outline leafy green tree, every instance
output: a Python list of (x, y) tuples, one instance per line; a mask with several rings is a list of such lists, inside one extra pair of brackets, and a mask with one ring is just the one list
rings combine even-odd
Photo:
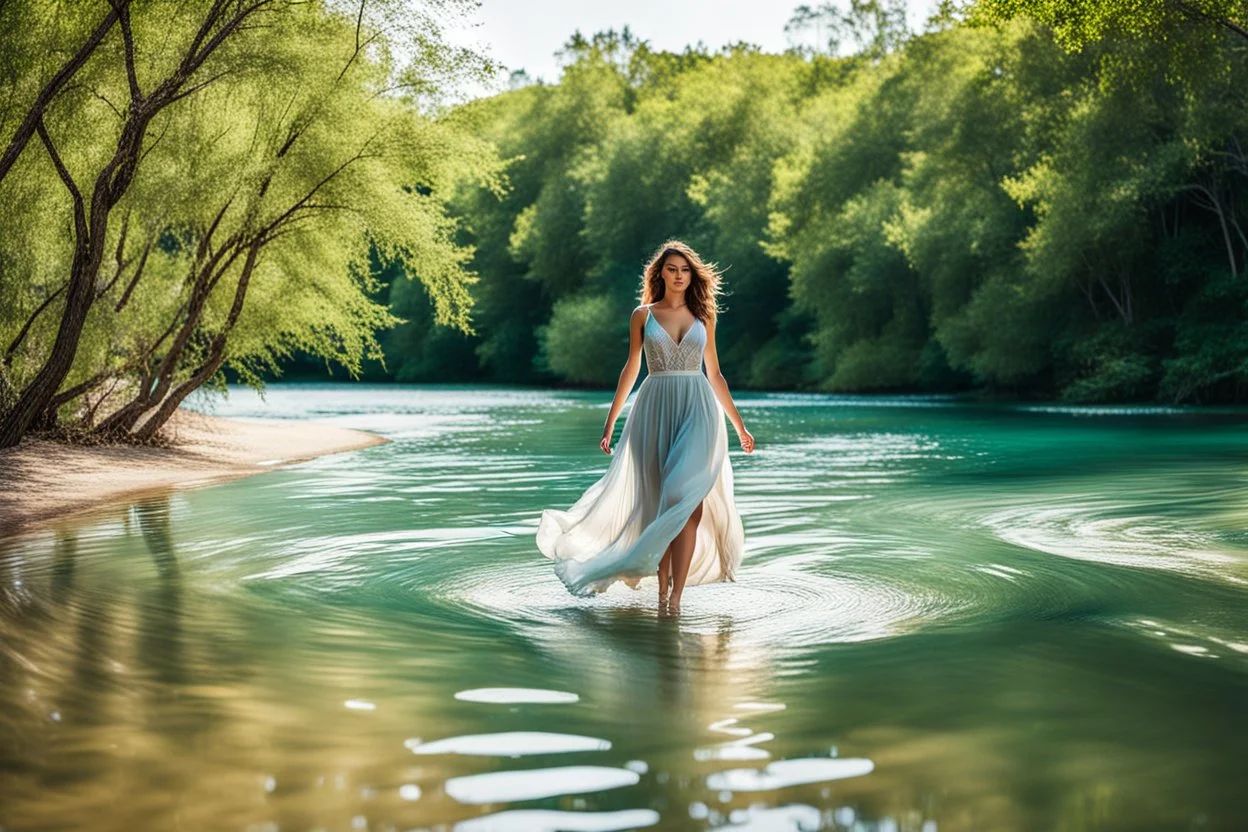
[(617, 377), (627, 352), (629, 334), (627, 316), (621, 318), (609, 296), (567, 296), (556, 303), (550, 323), (541, 328), (540, 336), (542, 347), (541, 358), (553, 372), (570, 381), (604, 386)]
[(766, 250), (791, 263), (791, 296), (797, 309), (812, 314), (818, 325), (810, 336), (815, 360), (809, 369), (808, 381), (826, 389), (857, 390), (903, 387), (917, 383), (917, 360), (926, 338), (926, 303), (917, 277), (886, 233), (886, 223), (900, 207), (902, 194), (898, 187), (908, 114), (915, 100), (915, 87), (896, 60), (889, 59), (874, 70), (860, 69), (847, 83), (831, 87), (812, 100), (804, 112), (806, 130), (792, 152), (781, 163), (773, 196)]
[[(472, 136), (453, 113), (437, 118), (419, 111), (444, 72), (462, 72), (471, 56), (421, 37), (416, 66), (395, 65), (388, 47), (408, 23), (390, 25), (391, 6), (348, 12), (328, 4), (258, 3), (223, 17), (224, 4), (167, 9), (144, 6), (142, 15), (119, 11), (120, 44), (100, 49), (78, 73), (76, 96), (61, 95), (36, 128), (51, 165), (24, 152), (2, 186), (16, 194), (41, 194), (4, 218), (10, 318), (3, 323), (12, 340), (3, 360), (7, 377), (26, 387), (4, 417), (5, 441), (14, 441), (38, 416), (48, 422), (77, 399), (74, 410), (103, 432), (149, 439), (191, 391), (216, 378), (225, 365), (253, 382), (297, 349), (336, 361), (358, 374), (363, 357), (381, 354), (374, 333), (395, 319), (371, 299), (377, 287), (369, 268), (370, 252), (400, 263), (429, 289), (438, 323), (468, 328), (471, 251), (455, 244), (456, 222), (442, 209), (453, 185), (468, 177), (494, 188), (495, 149)], [(103, 164), (88, 200), (77, 186), (80, 173)], [(266, 26), (251, 27), (246, 16), (263, 6)], [(70, 225), (74, 245), (66, 252), (59, 231)], [(54, 199), (58, 186), (72, 198)]]
[[(1159, 37), (1109, 31), (1072, 51), (1047, 27), (1011, 14), (983, 27), (985, 10), (944, 4), (923, 35), (909, 35), (895, 3), (800, 8), (790, 31), (800, 35), (823, 27), (819, 47), (769, 56), (749, 44), (661, 53), (626, 33), (575, 34), (563, 52), (564, 72), (558, 84), (528, 84), (465, 108), (507, 161), (508, 186), (500, 196), (464, 185), (454, 200), (462, 244), (473, 247), (475, 333), (453, 342), (476, 353), (481, 378), (611, 384), (622, 325), (635, 303), (641, 262), (661, 238), (680, 235), (728, 270), (719, 350), (726, 370), (745, 385), (853, 390), (967, 389), (1080, 401), (1137, 399), (1218, 400), (1241, 398), (1245, 379), (1243, 276), (1248, 270), (1244, 209), (1245, 52), (1227, 27), (1192, 18)], [(409, 354), (392, 355), (391, 365), (429, 368), (434, 344), (414, 322)], [(390, 293), (399, 303), (421, 302), (418, 292)]]
[(1240, 0), (981, 0), (974, 6), (974, 20), (999, 22), (1025, 14), (1051, 28), (1057, 41), (1068, 49), (1076, 50), (1096, 41), (1126, 37), (1155, 41), (1163, 40), (1166, 35), (1195, 25), (1206, 27), (1211, 34), (1216, 30), (1232, 33), (1237, 37), (1248, 39), (1248, 11)]

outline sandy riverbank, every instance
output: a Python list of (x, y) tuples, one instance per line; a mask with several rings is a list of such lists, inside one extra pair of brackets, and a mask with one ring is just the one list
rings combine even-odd
[(388, 442), (378, 435), (311, 421), (262, 422), (210, 416), (179, 410), (164, 429), (173, 441), (173, 447), (83, 447), (45, 441), (26, 441), (14, 449), (0, 450), (0, 536), (30, 529), (73, 514), (167, 489), (192, 487), (270, 470), (275, 467), (326, 455)]

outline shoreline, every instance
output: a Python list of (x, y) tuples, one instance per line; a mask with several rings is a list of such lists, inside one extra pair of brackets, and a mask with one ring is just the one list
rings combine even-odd
[(127, 446), (80, 446), (45, 440), (26, 440), (17, 447), (0, 452), (0, 537), (11, 537), (157, 493), (209, 485), (269, 471), (320, 457), (387, 443), (391, 440), (373, 433), (306, 420), (262, 421), (212, 416), (179, 409), (162, 431), (174, 442), (171, 447)]

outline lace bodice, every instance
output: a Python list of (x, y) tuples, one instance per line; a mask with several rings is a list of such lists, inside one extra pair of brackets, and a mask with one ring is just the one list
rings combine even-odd
[(704, 323), (698, 318), (678, 344), (647, 308), (647, 317), (643, 330), (643, 345), (646, 356), (647, 370), (650, 375), (672, 372), (691, 373), (701, 372), (702, 359), (706, 344), (706, 332)]

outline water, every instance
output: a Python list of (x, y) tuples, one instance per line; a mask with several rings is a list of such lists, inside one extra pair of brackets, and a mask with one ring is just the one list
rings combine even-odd
[(384, 433), (393, 443), (115, 509), (0, 545), (0, 825), (3, 829), (472, 830), (611, 829), (1104, 830), (1248, 828), (1244, 751), (1248, 730), (1248, 438), (1243, 411), (986, 407), (937, 398), (860, 399), (794, 395), (737, 395), (759, 447), (753, 456), (731, 451), (748, 548), (739, 583), (690, 588), (679, 622), (656, 617), (653, 584), (584, 601), (567, 595), (531, 541), (541, 508), (568, 506), (609, 462), (596, 446), (609, 395), (474, 387), (281, 386), (260, 399), (236, 389), (221, 415), (318, 418)]

